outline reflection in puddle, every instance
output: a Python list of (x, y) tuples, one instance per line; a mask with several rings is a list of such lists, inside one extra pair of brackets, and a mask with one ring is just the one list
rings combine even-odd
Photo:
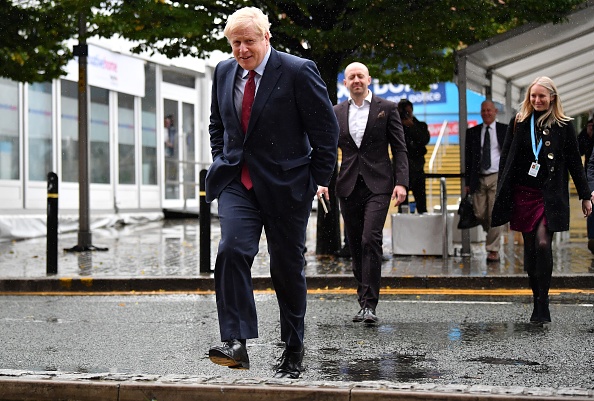
[[(378, 358), (360, 359), (352, 359), (337, 361), (328, 361), (323, 363), (321, 373), (327, 380), (364, 381), (372, 380), (411, 381), (417, 381), (421, 379), (435, 379), (443, 375), (439, 372), (423, 365), (430, 364), (436, 360), (428, 359), (423, 355), (404, 355), (393, 353), (386, 354), (381, 354)], [(321, 349), (322, 354), (334, 354), (337, 350), (327, 349)]]
[(503, 323), (468, 323), (457, 325), (452, 325), (448, 330), (447, 336), (450, 341), (456, 342), (460, 341), (465, 342), (470, 342), (475, 341), (481, 337), (490, 337), (503, 338), (515, 336), (522, 333), (535, 334), (542, 334), (546, 332), (546, 325), (542, 325), (529, 323), (516, 323), (507, 322)]
[(500, 365), (505, 365), (526, 366), (530, 366), (541, 365), (537, 362), (530, 361), (519, 359), (503, 358), (487, 357), (481, 357), (477, 358), (473, 358), (466, 361), (473, 362), (482, 362), (487, 364)]

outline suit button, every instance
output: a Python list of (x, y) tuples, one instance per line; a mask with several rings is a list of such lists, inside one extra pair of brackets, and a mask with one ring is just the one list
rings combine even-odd
[(545, 146), (550, 146), (550, 141), (545, 141)]
[(544, 135), (549, 135), (549, 130), (548, 129), (544, 129), (543, 132)]
[(550, 172), (554, 172), (554, 166), (550, 168)]
[(552, 160), (553, 158), (554, 160), (554, 155), (553, 153), (549, 153), (547, 156), (548, 158)]

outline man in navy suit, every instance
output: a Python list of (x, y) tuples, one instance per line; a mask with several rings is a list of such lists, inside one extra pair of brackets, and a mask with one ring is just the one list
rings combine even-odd
[[(406, 199), (409, 176), (407, 152), (404, 133), (396, 103), (377, 97), (368, 88), (372, 80), (365, 64), (356, 62), (348, 65), (345, 71), (344, 85), (349, 91), (349, 99), (334, 107), (340, 128), (338, 145), (342, 153), (341, 167), (337, 178), (336, 189), (344, 222), (345, 232), (351, 252), (353, 272), (358, 284), (357, 293), (360, 310), (353, 318), (353, 322), (377, 323), (376, 307), (379, 299), (382, 257), (383, 230), (391, 199), (398, 205)], [(390, 148), (394, 162), (390, 161)]]
[(313, 199), (319, 186), (328, 186), (336, 162), (338, 127), (325, 84), (313, 62), (274, 50), (270, 45), (270, 24), (267, 17), (257, 8), (247, 7), (237, 11), (228, 18), (224, 33), (231, 46), (234, 58), (219, 63), (214, 71), (210, 123), (209, 128), (213, 161), (206, 176), (206, 198), (208, 202), (218, 199), (221, 236), (215, 267), (215, 290), (222, 346), (214, 346), (208, 351), (211, 362), (237, 369), (249, 369), (246, 340), (258, 337), (257, 317), (251, 278), (251, 266), (258, 251), (261, 234), (264, 227), (270, 256), (270, 272), (280, 311), (280, 335), (285, 347), (275, 374), (279, 378), (299, 378), (302, 367), (307, 288), (304, 271), (305, 234)]
[[(497, 187), (500, 154), (505, 138), (508, 125), (496, 122), (496, 118), (498, 110), (493, 102), (486, 99), (481, 105), (481, 116), (483, 123), (467, 130), (465, 148), (465, 192), (473, 195), (473, 203), (475, 215), (487, 234), (486, 240), (487, 262), (499, 262), (500, 239), (502, 227), (491, 227), (491, 218)], [(487, 145), (485, 148), (485, 136), (488, 132)]]

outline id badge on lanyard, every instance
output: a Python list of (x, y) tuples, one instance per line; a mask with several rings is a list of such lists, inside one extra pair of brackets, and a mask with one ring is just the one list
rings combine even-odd
[(540, 168), (540, 166), (538, 162), (532, 162), (528, 174), (533, 177), (536, 177)]
[(534, 126), (534, 112), (531, 118), (531, 137), (532, 147), (533, 153), (535, 157), (535, 162), (531, 163), (531, 165), (528, 174), (533, 177), (536, 177), (540, 168), (538, 161), (538, 155), (541, 149), (542, 145), (542, 138), (539, 142), (537, 147), (536, 144), (536, 138)]

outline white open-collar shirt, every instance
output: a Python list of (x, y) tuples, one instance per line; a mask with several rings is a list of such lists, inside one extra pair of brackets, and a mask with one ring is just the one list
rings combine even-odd
[(368, 89), (368, 93), (361, 106), (357, 106), (351, 96), (348, 100), (349, 104), (348, 120), (349, 126), (349, 133), (358, 147), (360, 147), (367, 123), (369, 115), (370, 105), (372, 97), (372, 92)]

